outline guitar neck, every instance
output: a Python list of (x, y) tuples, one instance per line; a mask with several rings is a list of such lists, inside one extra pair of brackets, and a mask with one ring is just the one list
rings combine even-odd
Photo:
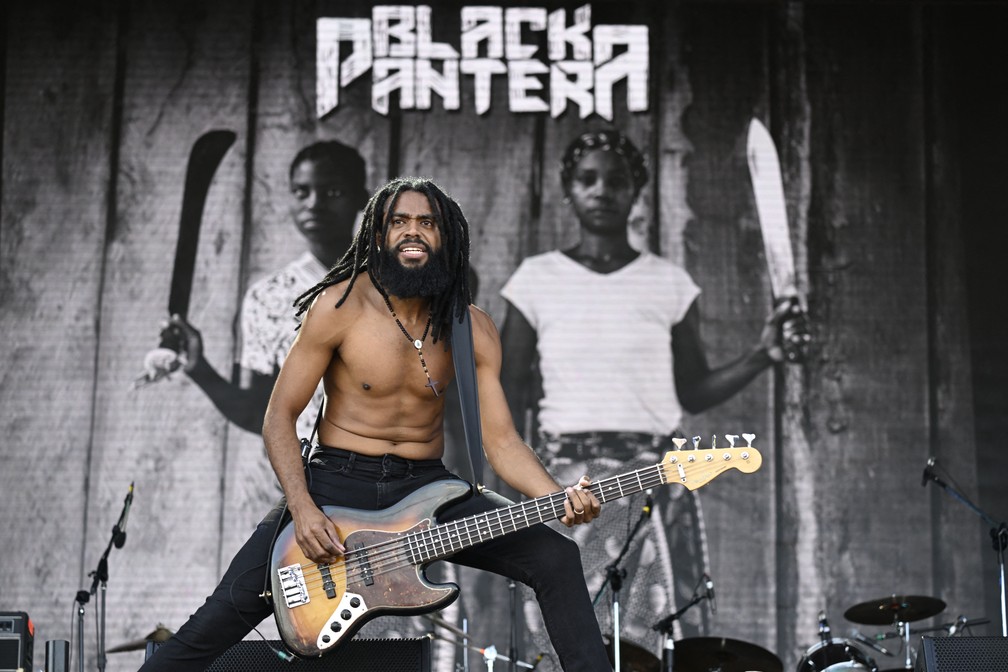
[[(565, 515), (566, 493), (562, 491), (484, 513), (440, 524), (425, 530), (411, 532), (404, 536), (413, 564), (426, 563), (447, 557), (477, 544), (496, 539), (519, 530), (558, 519)], [(602, 503), (628, 496), (666, 483), (665, 471), (660, 463), (621, 475), (604, 478), (586, 488)]]

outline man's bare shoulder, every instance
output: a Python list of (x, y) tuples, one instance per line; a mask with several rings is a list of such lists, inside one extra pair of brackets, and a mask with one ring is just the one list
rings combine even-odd
[(497, 327), (491, 316), (486, 312), (475, 305), (470, 304), (469, 309), (471, 321), (474, 333), (474, 338), (479, 334), (496, 339), (499, 339)]
[(362, 273), (351, 288), (349, 279), (327, 287), (316, 296), (307, 310), (302, 325), (302, 330), (314, 331), (316, 329), (322, 329), (327, 333), (333, 333), (333, 329), (343, 325), (349, 325), (373, 304), (373, 298), (369, 295), (375, 291), (368, 277)]

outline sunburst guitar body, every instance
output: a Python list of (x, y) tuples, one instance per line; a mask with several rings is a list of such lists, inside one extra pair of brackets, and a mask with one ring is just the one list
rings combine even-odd
[[(293, 652), (303, 656), (322, 656), (353, 636), (367, 622), (384, 613), (404, 615), (434, 611), (451, 603), (459, 593), (457, 584), (432, 584), (423, 573), (429, 564), (481, 543), (563, 516), (566, 496), (563, 491), (460, 519), (438, 524), (436, 515), (451, 504), (472, 495), (470, 486), (459, 479), (429, 483), (390, 508), (374, 511), (328, 506), (321, 509), (334, 523), (346, 550), (341, 559), (330, 564), (316, 564), (307, 558), (296, 543), (293, 523), (288, 523), (277, 538), (271, 558), (270, 569), (275, 618), (284, 643)], [(603, 503), (665, 484), (677, 483), (693, 491), (731, 468), (750, 474), (760, 468), (762, 457), (754, 447), (735, 448), (668, 451), (661, 463), (594, 482), (588, 488)]]

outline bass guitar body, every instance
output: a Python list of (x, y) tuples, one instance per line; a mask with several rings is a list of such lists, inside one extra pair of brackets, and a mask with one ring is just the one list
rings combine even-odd
[(469, 484), (455, 479), (428, 484), (388, 509), (369, 511), (327, 505), (322, 510), (335, 524), (347, 554), (332, 564), (316, 564), (305, 556), (296, 542), (293, 522), (289, 523), (277, 538), (271, 560), (272, 589), (275, 617), (282, 639), (292, 651), (304, 656), (319, 656), (351, 637), (367, 622), (383, 614), (407, 615), (432, 611), (448, 605), (457, 598), (460, 589), (454, 584), (432, 584), (424, 574), (430, 554), (416, 546), (435, 523), (435, 515), (451, 503), (472, 496)]

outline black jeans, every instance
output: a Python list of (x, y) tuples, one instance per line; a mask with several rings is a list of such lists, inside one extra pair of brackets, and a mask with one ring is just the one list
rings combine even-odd
[[(542, 524), (470, 548), (451, 557), (449, 561), (493, 572), (528, 585), (535, 591), (550, 638), (564, 669), (574, 671), (611, 670), (583, 577), (578, 547), (572, 541)], [(282, 499), (266, 516), (234, 558), (220, 583), (199, 609), (141, 668), (142, 672), (202, 671), (218, 656), (249, 633), (254, 626), (274, 612), (261, 596), (266, 583), (270, 548), (279, 524), (287, 521), (285, 503)], [(307, 474), (310, 492), (316, 504), (375, 510), (390, 507), (417, 489), (435, 481), (459, 478), (446, 469), (440, 460), (413, 461), (389, 455), (381, 457), (365, 456), (325, 447), (312, 458)], [(439, 515), (439, 522), (468, 516), (511, 504), (495, 492), (485, 490), (484, 495), (453, 503)]]

